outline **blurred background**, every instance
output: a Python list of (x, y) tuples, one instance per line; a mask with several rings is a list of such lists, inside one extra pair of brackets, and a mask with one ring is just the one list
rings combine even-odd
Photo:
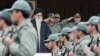
[[(88, 20), (89, 17), (93, 15), (95, 15), (99, 13), (100, 13), (100, 0), (27, 0), (28, 2), (33, 4), (34, 8), (38, 7), (36, 8), (42, 8), (44, 12), (44, 18), (46, 18), (48, 13), (50, 12), (59, 13), (61, 14), (61, 20), (74, 15), (74, 14), (78, 12), (79, 13), (81, 14), (83, 19), (82, 18), (83, 21)], [(11, 6), (16, 0), (0, 0), (0, 10), (7, 8), (10, 8)]]

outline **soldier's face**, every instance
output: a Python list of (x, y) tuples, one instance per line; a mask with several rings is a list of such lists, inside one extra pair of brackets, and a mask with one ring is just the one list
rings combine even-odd
[(46, 47), (50, 50), (52, 49), (53, 42), (51, 41), (50, 41), (46, 43)]
[(99, 22), (98, 27), (99, 33), (100, 31), (100, 24)]
[(50, 21), (53, 23), (57, 22), (56, 21), (55, 17), (51, 17)]
[(74, 18), (75, 23), (79, 23), (81, 20), (81, 18)]
[(65, 39), (65, 36), (61, 36), (60, 39), (61, 42), (63, 43)]
[(77, 40), (78, 35), (78, 31), (76, 30), (77, 31), (73, 31), (71, 34), (71, 39), (73, 42), (76, 38)]
[(3, 19), (0, 19), (0, 29), (3, 29), (4, 21)]
[(92, 29), (92, 25), (90, 24), (88, 24), (87, 27), (87, 32), (90, 33)]
[(60, 15), (56, 15), (55, 18), (56, 23), (58, 23), (60, 20)]
[(11, 19), (13, 23), (17, 23), (18, 20), (20, 16), (20, 13), (15, 10), (11, 12)]

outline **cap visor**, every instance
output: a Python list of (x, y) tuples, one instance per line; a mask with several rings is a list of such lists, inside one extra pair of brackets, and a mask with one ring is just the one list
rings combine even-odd
[(50, 40), (46, 39), (48, 40), (44, 40), (44, 42), (48, 42)]
[(15, 9), (11, 8), (6, 10), (9, 12), (11, 12)]
[(88, 25), (89, 23), (90, 22), (85, 22), (85, 25)]

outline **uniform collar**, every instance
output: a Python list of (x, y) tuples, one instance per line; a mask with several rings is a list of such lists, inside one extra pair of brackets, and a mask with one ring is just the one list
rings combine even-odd
[(30, 19), (26, 19), (21, 22), (23, 23), (20, 23), (17, 27), (17, 29), (21, 29), (20, 28), (26, 25), (32, 26), (31, 21), (30, 23)]
[(87, 39), (87, 36), (89, 37), (89, 35), (84, 35), (84, 36), (79, 39), (78, 43), (79, 43), (85, 39)]

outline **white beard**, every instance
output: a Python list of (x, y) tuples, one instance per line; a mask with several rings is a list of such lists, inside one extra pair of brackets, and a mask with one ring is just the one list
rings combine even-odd
[(40, 18), (36, 17), (36, 21), (40, 22), (44, 19), (42, 17)]

